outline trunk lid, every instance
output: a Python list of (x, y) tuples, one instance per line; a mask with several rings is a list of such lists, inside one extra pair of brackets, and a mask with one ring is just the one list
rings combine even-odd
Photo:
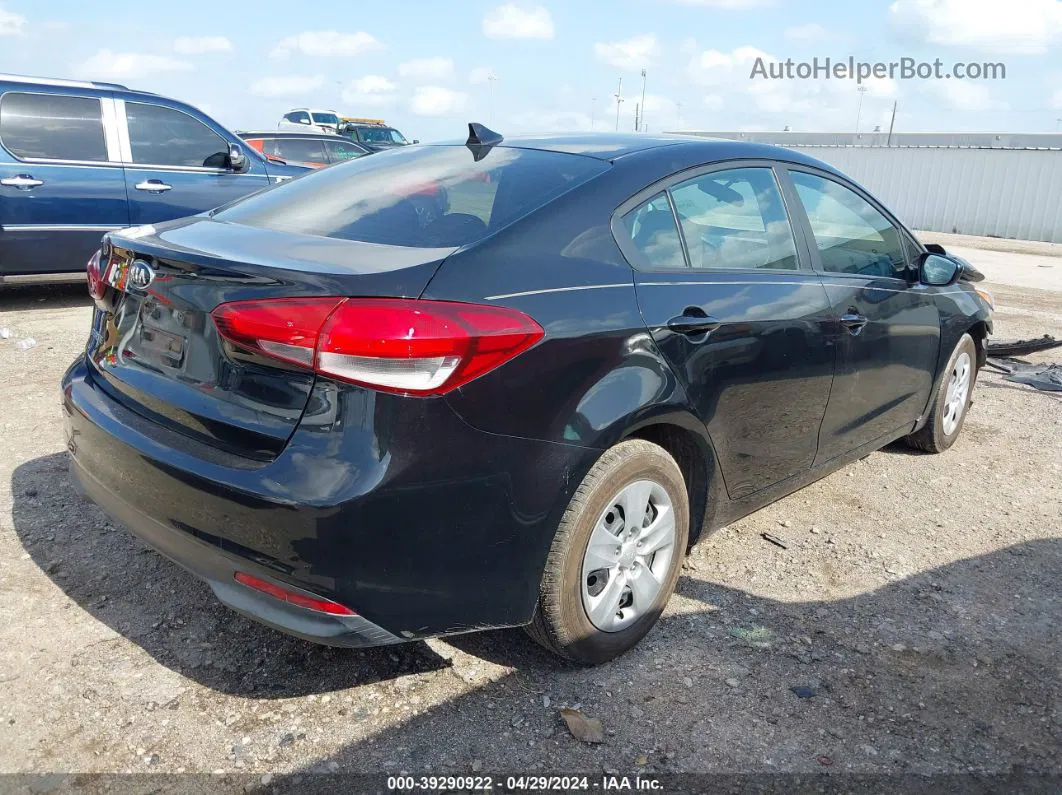
[(143, 227), (110, 234), (111, 258), (110, 287), (95, 312), (87, 355), (97, 386), (138, 414), (212, 446), (250, 458), (270, 460), (282, 450), (309, 402), (315, 376), (312, 372), (236, 351), (219, 336), (210, 313), (221, 303), (239, 300), (312, 296), (418, 297), (452, 248), (410, 248), (303, 235), (220, 222), (203, 215), (155, 227)]

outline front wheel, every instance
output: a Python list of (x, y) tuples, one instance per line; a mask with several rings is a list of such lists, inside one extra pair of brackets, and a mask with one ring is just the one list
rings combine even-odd
[(922, 429), (905, 438), (910, 446), (929, 452), (938, 453), (951, 447), (961, 431), (972, 396), (977, 374), (977, 350), (973, 340), (969, 334), (963, 334), (950, 358), (936, 389), (930, 417)]
[(606, 451), (590, 470), (574, 494), (561, 521), (545, 566), (536, 616), (527, 631), (536, 641), (560, 656), (586, 665), (611, 660), (634, 646), (656, 623), (675, 587), (688, 543), (689, 503), (683, 476), (676, 462), (663, 448), (644, 440), (628, 440)]

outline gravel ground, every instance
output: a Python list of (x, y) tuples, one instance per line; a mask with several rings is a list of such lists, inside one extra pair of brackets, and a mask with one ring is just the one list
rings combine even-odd
[[(80, 287), (0, 292), (0, 324), (14, 333), (0, 348), (0, 772), (225, 772), (210, 788), (321, 771), (448, 773), (503, 771), (958, 773), (1062, 770), (1062, 443), (1062, 396), (1006, 383), (992, 371), (983, 373), (961, 441), (944, 456), (918, 455), (900, 445), (874, 454), (703, 541), (692, 553), (662, 624), (633, 653), (598, 669), (559, 665), (518, 631), (494, 632), (376, 650), (332, 650), (292, 639), (249, 622), (216, 604), (207, 587), (145, 547), (75, 495), (67, 480), (56, 383), (84, 341), (91, 311)], [(1062, 335), (1062, 295), (995, 284), (998, 337)], [(557, 712), (569, 705), (602, 722), (606, 741), (592, 746), (572, 739)], [(15, 341), (35, 337), (37, 346), (20, 353)], [(782, 539), (785, 549), (762, 540), (764, 531)]]

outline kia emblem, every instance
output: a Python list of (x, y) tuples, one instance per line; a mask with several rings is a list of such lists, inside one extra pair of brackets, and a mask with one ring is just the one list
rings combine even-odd
[(154, 271), (145, 261), (137, 259), (133, 262), (129, 269), (127, 279), (127, 287), (142, 290), (146, 289), (155, 277)]

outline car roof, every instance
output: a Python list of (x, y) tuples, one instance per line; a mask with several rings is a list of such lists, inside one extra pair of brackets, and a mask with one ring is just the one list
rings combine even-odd
[[(735, 140), (676, 135), (656, 135), (608, 132), (604, 133), (577, 133), (510, 136), (504, 137), (497, 147), (529, 149), (579, 155), (612, 162), (638, 155), (651, 156), (659, 150), (673, 159), (694, 163), (704, 163), (740, 159), (765, 159), (804, 164), (836, 172), (835, 168), (794, 150), (782, 147)], [(465, 144), (463, 141), (447, 142)]]
[(326, 113), (339, 114), (333, 109), (314, 108), (306, 107), (299, 107), (297, 108), (293, 108), (286, 112), (287, 113), (306, 111), (310, 113)]
[(321, 131), (317, 132), (309, 132), (290, 130), (284, 130), (268, 129), (266, 130), (238, 130), (234, 132), (241, 137), (259, 137), (304, 139), (317, 139), (334, 141), (338, 140), (350, 142), (350, 139), (330, 132)]

